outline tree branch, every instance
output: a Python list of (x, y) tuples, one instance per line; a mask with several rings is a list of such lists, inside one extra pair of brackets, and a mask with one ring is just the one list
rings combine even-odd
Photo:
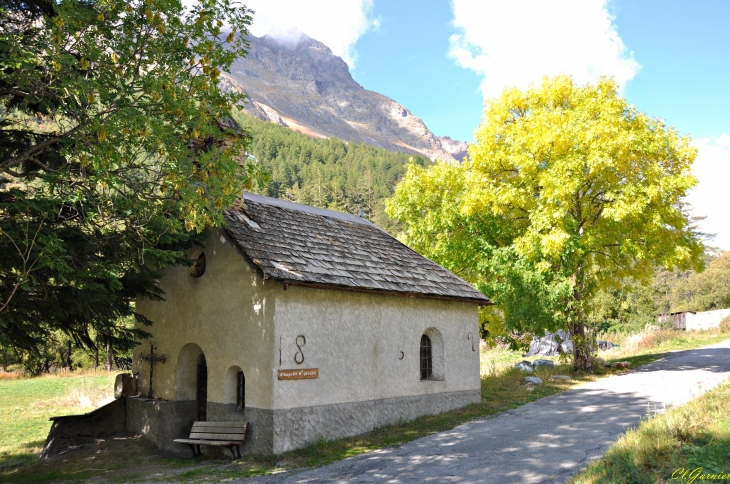
[(19, 90), (10, 88), (8, 89), (4, 89), (0, 88), (0, 96), (7, 95), (14, 95), (20, 97), (26, 97), (30, 94)]
[(45, 222), (44, 218), (40, 224), (29, 245), (27, 240), (28, 230), (28, 226), (26, 229), (26, 245), (28, 245), (27, 249), (25, 252), (21, 250), (13, 239), (7, 233), (3, 232), (2, 235), (6, 235), (18, 252), (23, 262), (23, 272), (15, 284), (10, 294), (4, 303), (0, 307), (0, 313), (7, 308), (18, 289), (27, 279), (30, 274), (33, 270), (35, 265), (42, 256), (44, 251), (42, 250), (28, 268), (28, 263), (31, 253), (41, 229)]
[(4, 171), (8, 168), (15, 166), (25, 161), (30, 161), (37, 153), (41, 152), (53, 144), (69, 136), (80, 127), (78, 125), (77, 127), (61, 135), (55, 136), (41, 143), (35, 145), (28, 149), (18, 157), (8, 160), (0, 162), (0, 168)]

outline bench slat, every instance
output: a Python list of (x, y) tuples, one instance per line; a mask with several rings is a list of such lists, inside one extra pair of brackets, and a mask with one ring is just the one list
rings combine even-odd
[(218, 446), (239, 445), (243, 442), (239, 440), (231, 441), (217, 441), (193, 439), (175, 439), (174, 442), (184, 444), (194, 444), (203, 445)]
[(228, 434), (218, 433), (202, 433), (200, 432), (192, 433), (192, 431), (189, 437), (191, 439), (217, 440), (241, 440), (241, 441), (245, 439), (245, 434), (239, 433), (232, 433)]
[(238, 427), (214, 427), (196, 426), (191, 429), (191, 432), (197, 432), (220, 433), (245, 433), (247, 429)]
[(194, 421), (193, 427), (200, 425), (211, 427), (246, 427), (248, 424), (248, 422), (239, 422), (235, 421), (225, 422), (198, 421)]
[(215, 430), (211, 430), (210, 428), (204, 429), (198, 428), (190, 431), (190, 435), (197, 434), (217, 434), (226, 435), (231, 434), (242, 435), (246, 435), (246, 431), (238, 429), (226, 429), (219, 427)]

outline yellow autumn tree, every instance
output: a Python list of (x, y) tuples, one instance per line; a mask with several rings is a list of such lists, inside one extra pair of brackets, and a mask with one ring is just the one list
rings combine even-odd
[(412, 167), (389, 203), (389, 214), (408, 225), (402, 239), (471, 281), (503, 307), (507, 323), (522, 322), (521, 330), (565, 326), (573, 333), (575, 368), (584, 370), (591, 369), (590, 342), (586, 335), (585, 318), (596, 291), (617, 285), (628, 278), (647, 282), (657, 264), (667, 267), (698, 267), (704, 247), (682, 208), (682, 199), (697, 182), (690, 172), (697, 151), (675, 129), (636, 110), (618, 95), (618, 85), (610, 78), (601, 78), (595, 85), (577, 86), (569, 76), (558, 76), (526, 90), (510, 89), (487, 104), (482, 123), (475, 133), (476, 142), (469, 147), (469, 159), (461, 166), (437, 165), (429, 170)]

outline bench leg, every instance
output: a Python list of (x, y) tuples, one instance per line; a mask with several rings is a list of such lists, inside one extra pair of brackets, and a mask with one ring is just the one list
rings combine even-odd
[(232, 455), (232, 459), (234, 460), (239, 459), (241, 458), (239, 446), (233, 445), (229, 446), (228, 447), (228, 448)]
[(202, 455), (200, 445), (198, 444), (196, 444), (197, 450), (197, 455)]
[(198, 454), (196, 452), (195, 446), (194, 444), (187, 444), (191, 449), (193, 453), (193, 457), (194, 457)]

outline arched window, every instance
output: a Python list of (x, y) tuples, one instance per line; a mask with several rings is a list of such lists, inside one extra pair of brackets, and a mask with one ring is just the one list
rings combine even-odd
[(201, 277), (205, 273), (206, 265), (206, 260), (205, 253), (198, 249), (192, 254), (191, 260), (195, 261), (188, 269), (189, 273), (192, 277), (197, 278)]
[(245, 374), (240, 370), (237, 374), (237, 410), (241, 411), (245, 409)]
[(431, 380), (433, 375), (432, 368), (432, 347), (430, 338), (425, 334), (421, 336), (420, 351), (420, 368), (421, 380)]
[(230, 366), (226, 372), (225, 377), (225, 402), (228, 407), (229, 411), (243, 411), (245, 408), (245, 375), (240, 366)]

